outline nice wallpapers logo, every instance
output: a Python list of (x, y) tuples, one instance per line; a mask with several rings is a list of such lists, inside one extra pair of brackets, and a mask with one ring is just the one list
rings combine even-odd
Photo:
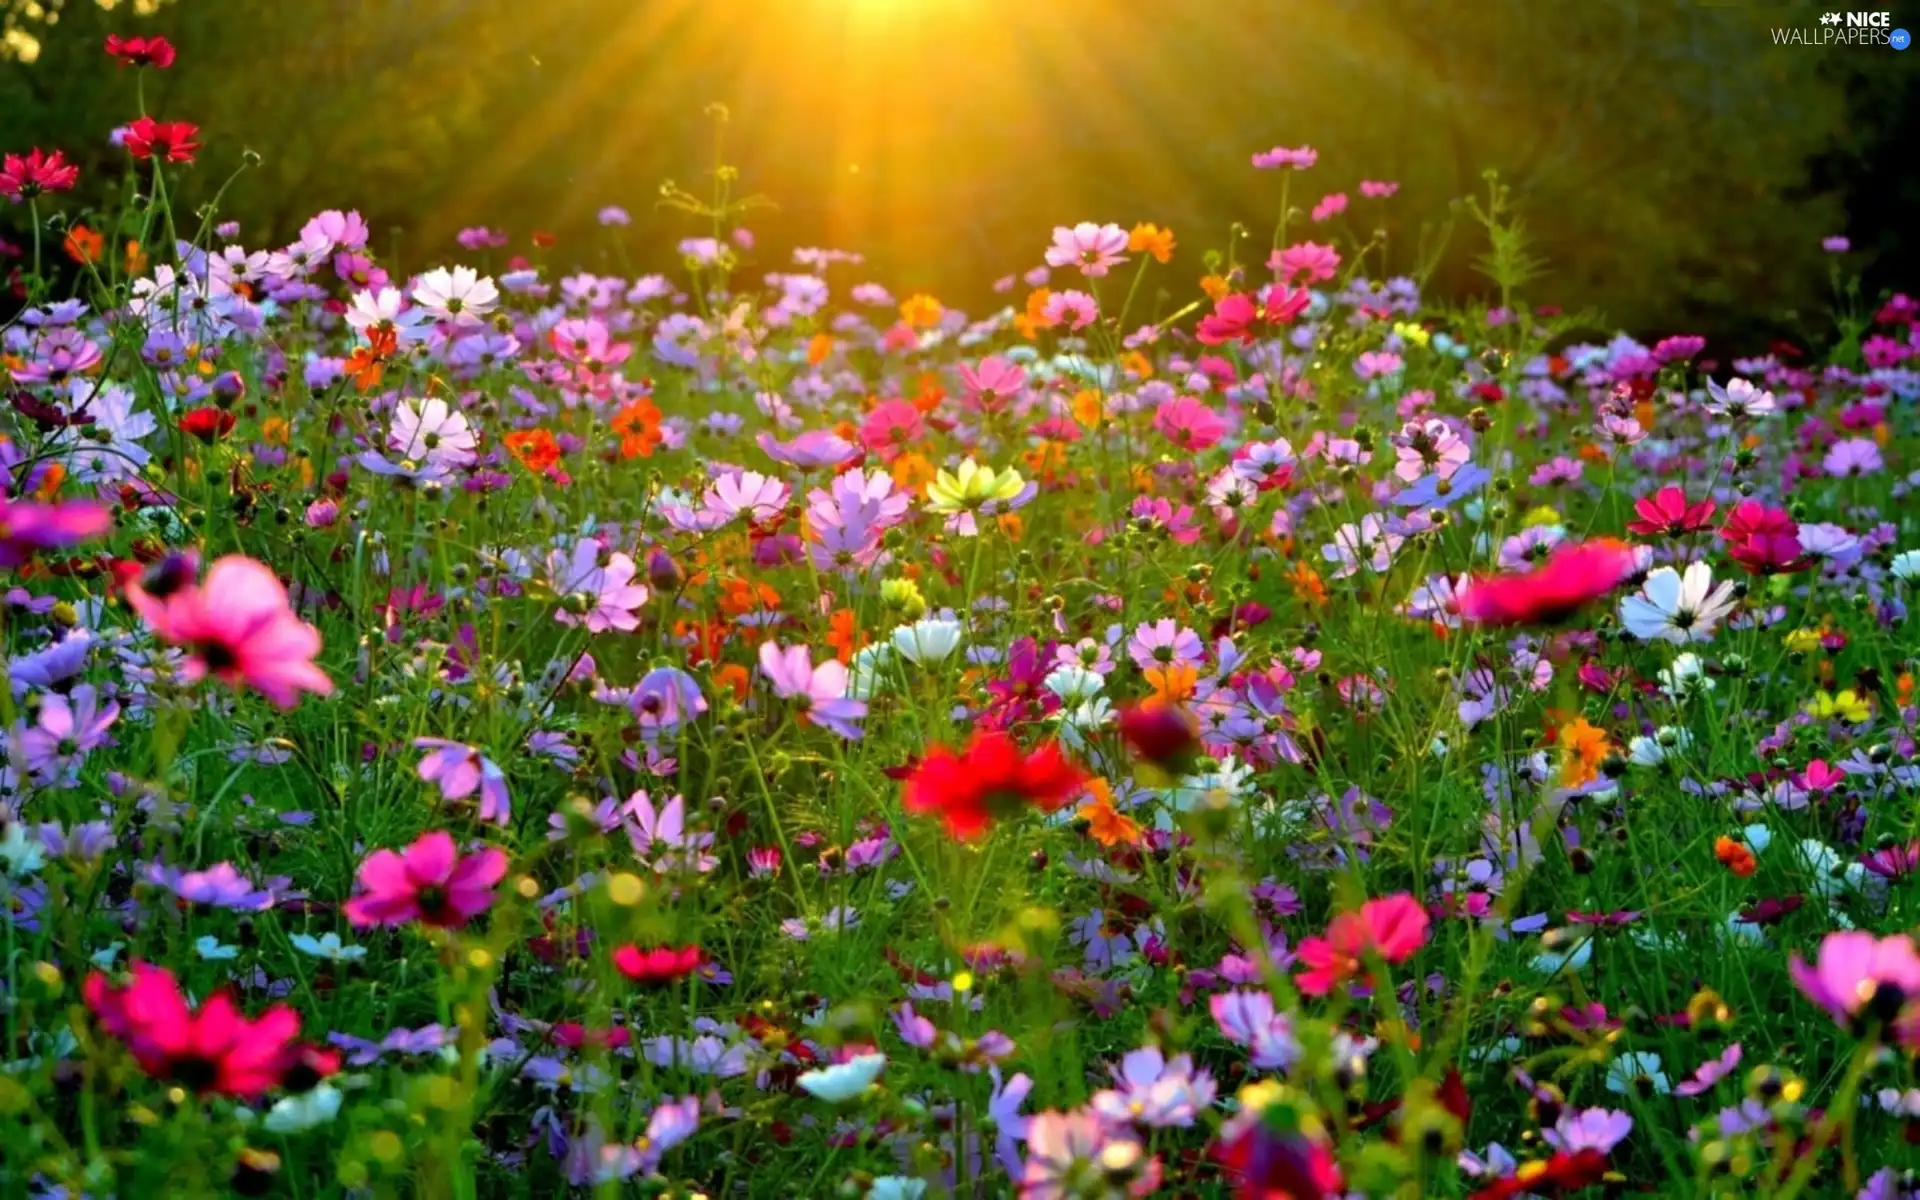
[(1830, 10), (1820, 16), (1818, 25), (1813, 27), (1773, 27), (1771, 31), (1774, 44), (1782, 46), (1886, 46), (1903, 51), (1912, 43), (1907, 29), (1893, 27), (1892, 14), (1886, 11), (1839, 12)]

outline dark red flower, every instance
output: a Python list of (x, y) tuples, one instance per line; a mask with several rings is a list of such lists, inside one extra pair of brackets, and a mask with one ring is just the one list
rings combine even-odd
[(1718, 506), (1710, 497), (1689, 505), (1683, 488), (1670, 485), (1662, 488), (1651, 497), (1643, 497), (1635, 501), (1635, 511), (1640, 519), (1628, 524), (1627, 530), (1638, 535), (1675, 537), (1707, 528)]
[(136, 160), (161, 159), (174, 163), (192, 163), (201, 143), (197, 141), (198, 127), (188, 122), (159, 122), (145, 115), (128, 125), (124, 130), (123, 145)]
[(105, 39), (105, 52), (119, 60), (122, 66), (146, 67), (151, 66), (157, 69), (168, 69), (176, 60), (176, 50), (165, 36), (146, 37), (142, 36), (126, 37), (110, 34)]
[(630, 944), (617, 948), (611, 955), (612, 965), (630, 980), (645, 986), (659, 986), (673, 983), (694, 973), (703, 963), (703, 952), (696, 946), (642, 948)]
[(36, 148), (23, 155), (10, 153), (0, 160), (0, 195), (16, 202), (31, 199), (41, 194), (70, 190), (77, 183), (79, 168), (65, 161), (62, 151), (56, 150), (48, 153)]
[(1503, 1200), (1524, 1194), (1556, 1194), (1590, 1186), (1603, 1180), (1607, 1170), (1607, 1158), (1601, 1151), (1589, 1147), (1572, 1152), (1558, 1152), (1549, 1159), (1523, 1163), (1514, 1173), (1473, 1194), (1469, 1200)]
[(1581, 543), (1567, 543), (1555, 548), (1540, 567), (1524, 574), (1484, 576), (1471, 581), (1459, 599), (1460, 614), (1471, 623), (1489, 625), (1549, 624), (1564, 619), (1592, 601), (1604, 596), (1634, 573), (1635, 557), (1628, 545), (1612, 539), (1599, 539)]
[(208, 444), (228, 435), (236, 425), (236, 418), (233, 413), (213, 406), (202, 406), (183, 414), (180, 419), (180, 430)]
[(1156, 767), (1180, 774), (1193, 765), (1200, 749), (1198, 723), (1184, 707), (1173, 705), (1137, 705), (1124, 708), (1119, 715), (1119, 729), (1124, 741), (1135, 757)]
[(971, 839), (985, 832), (995, 818), (1012, 815), (1029, 806), (1051, 812), (1070, 802), (1084, 787), (1087, 776), (1062, 754), (1058, 746), (1049, 741), (1024, 754), (1010, 736), (997, 731), (977, 732), (959, 755), (945, 747), (935, 747), (907, 779), (902, 803), (909, 813), (939, 816), (955, 839)]

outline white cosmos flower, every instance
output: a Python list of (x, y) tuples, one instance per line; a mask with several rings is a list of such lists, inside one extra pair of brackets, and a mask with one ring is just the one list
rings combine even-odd
[(1920, 550), (1908, 550), (1895, 555), (1891, 561), (1890, 568), (1891, 572), (1896, 578), (1909, 582), (1920, 581)]
[(1629, 761), (1636, 765), (1650, 767), (1659, 765), (1669, 760), (1683, 755), (1693, 742), (1691, 734), (1683, 728), (1667, 726), (1659, 729), (1654, 736), (1634, 736), (1629, 743)]
[(1064, 665), (1056, 668), (1045, 677), (1044, 686), (1061, 699), (1063, 703), (1072, 704), (1089, 700), (1100, 693), (1104, 686), (1104, 677), (1098, 673), (1076, 665)]
[(428, 272), (415, 281), (412, 291), (413, 302), (437, 319), (465, 326), (477, 326), (492, 311), (499, 299), (498, 289), (491, 278), (481, 276), (472, 267), (458, 266), (451, 269), (439, 268)]
[(274, 1104), (263, 1119), (263, 1127), (274, 1133), (298, 1133), (332, 1121), (338, 1115), (343, 1096), (337, 1088), (323, 1082), (304, 1094), (286, 1096)]
[(964, 640), (962, 627), (957, 621), (927, 618), (908, 625), (899, 626), (893, 632), (890, 639), (893, 648), (904, 657), (915, 664), (924, 666), (941, 662), (952, 656), (959, 648)]
[(1663, 689), (1669, 697), (1677, 700), (1714, 690), (1715, 682), (1706, 672), (1706, 663), (1697, 655), (1689, 652), (1678, 655), (1669, 668), (1662, 670), (1659, 676)]
[(1688, 566), (1683, 576), (1670, 567), (1657, 568), (1647, 578), (1640, 592), (1622, 599), (1620, 611), (1622, 622), (1630, 633), (1642, 640), (1659, 640), (1677, 644), (1708, 641), (1734, 606), (1734, 584), (1723, 581), (1715, 587), (1710, 566), (1698, 561)]
[(879, 1078), (887, 1064), (887, 1057), (880, 1052), (857, 1056), (839, 1064), (802, 1073), (796, 1081), (800, 1087), (814, 1097), (834, 1103), (842, 1102), (861, 1094)]
[(1605, 1078), (1606, 1089), (1616, 1094), (1624, 1095), (1645, 1089), (1662, 1096), (1670, 1092), (1670, 1083), (1663, 1070), (1663, 1062), (1658, 1054), (1646, 1051), (1631, 1051), (1623, 1054), (1610, 1063)]
[(856, 652), (849, 671), (847, 691), (848, 697), (861, 700), (869, 700), (880, 690), (885, 681), (885, 669), (892, 657), (892, 647), (885, 643), (872, 643)]

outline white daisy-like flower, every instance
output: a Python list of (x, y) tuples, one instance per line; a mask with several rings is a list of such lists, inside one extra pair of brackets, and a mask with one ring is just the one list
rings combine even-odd
[(438, 320), (464, 326), (478, 326), (499, 302), (499, 291), (491, 278), (482, 276), (472, 267), (458, 266), (451, 269), (439, 268), (422, 275), (413, 285), (412, 298), (415, 304)]
[(879, 1079), (887, 1064), (887, 1057), (879, 1052), (855, 1056), (845, 1062), (803, 1073), (797, 1077), (796, 1083), (812, 1096), (833, 1103), (840, 1103), (862, 1094)]
[(1658, 1054), (1646, 1051), (1632, 1051), (1623, 1054), (1610, 1063), (1605, 1076), (1605, 1085), (1608, 1091), (1621, 1095), (1636, 1093), (1644, 1095), (1665, 1095), (1671, 1091), (1670, 1082), (1664, 1072), (1662, 1059)]
[(1715, 585), (1709, 564), (1698, 562), (1689, 565), (1683, 574), (1668, 566), (1655, 569), (1647, 578), (1640, 591), (1621, 600), (1621, 621), (1631, 635), (1646, 641), (1658, 640), (1678, 644), (1710, 641), (1719, 624), (1730, 614), (1735, 604), (1733, 583), (1725, 581)]
[(926, 666), (945, 661), (959, 649), (964, 640), (964, 630), (958, 621), (928, 618), (895, 628), (890, 638), (893, 648), (902, 656), (917, 665)]

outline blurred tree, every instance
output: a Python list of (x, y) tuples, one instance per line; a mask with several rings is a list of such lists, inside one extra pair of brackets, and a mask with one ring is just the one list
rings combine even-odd
[[(1569, 6), (1526, 0), (1255, 3), (1186, 10), (1085, 0), (852, 5), (836, 0), (338, 0), (249, 4), (223, 0), (0, 0), (0, 112), (0, 147), (59, 146), (81, 162), (97, 195), (123, 165), (105, 134), (133, 115), (133, 80), (99, 52), (107, 31), (167, 33), (182, 50), (179, 65), (146, 80), (149, 111), (202, 125), (209, 137), (195, 196), (207, 199), (252, 148), (262, 161), (236, 178), (222, 205), (252, 240), (284, 240), (317, 208), (359, 207), (410, 267), (447, 254), (464, 224), (557, 233), (556, 260), (598, 264), (612, 243), (593, 215), (610, 202), (635, 210), (626, 245), (638, 261), (667, 264), (686, 218), (648, 211), (664, 178), (702, 189), (713, 152), (703, 104), (721, 98), (733, 108), (728, 157), (782, 207), (757, 219), (762, 262), (776, 266), (794, 244), (831, 244), (868, 253), (870, 274), (978, 309), (994, 277), (1035, 265), (1051, 224), (1091, 218), (1171, 224), (1181, 240), (1183, 277), (1242, 220), (1262, 247), (1277, 210), (1280, 179), (1248, 168), (1249, 153), (1276, 144), (1318, 146), (1320, 166), (1292, 180), (1295, 205), (1345, 190), (1353, 202), (1342, 223), (1295, 227), (1320, 241), (1385, 231), (1390, 269), (1411, 269), (1420, 235), (1491, 166), (1511, 185), (1551, 270), (1535, 299), (1601, 308), (1630, 327), (1745, 332), (1821, 301), (1821, 237), (1864, 219), (1855, 241), (1888, 278), (1918, 265), (1894, 201), (1917, 187), (1912, 157), (1895, 153), (1899, 113), (1913, 114), (1914, 76), (1892, 51), (1773, 45), (1769, 27), (1808, 24), (1807, 11), (1682, 0), (1592, 0)], [(1433, 283), (1452, 295), (1481, 293), (1470, 230), (1459, 229)], [(1360, 177), (1399, 180), (1401, 195), (1385, 204), (1357, 196)]]

